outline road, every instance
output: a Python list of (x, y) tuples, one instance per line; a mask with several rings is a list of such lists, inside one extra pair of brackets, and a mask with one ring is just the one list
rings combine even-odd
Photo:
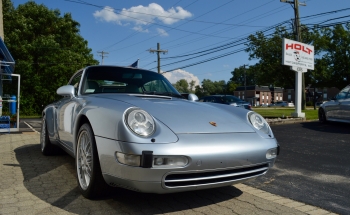
[(349, 196), (350, 190), (350, 124), (332, 123), (322, 125), (317, 122), (296, 123), (298, 124), (276, 125), (271, 127), (281, 147), (281, 153), (276, 162), (275, 167), (270, 170), (265, 176), (247, 184), (257, 188), (302, 202), (320, 207), (333, 212), (341, 214), (350, 214), (350, 200)]

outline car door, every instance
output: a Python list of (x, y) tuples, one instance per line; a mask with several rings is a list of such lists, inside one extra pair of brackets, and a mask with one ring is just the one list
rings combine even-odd
[(67, 96), (63, 98), (55, 105), (56, 111), (56, 126), (57, 126), (59, 142), (66, 148), (72, 151), (73, 151), (74, 136), (73, 138), (74, 127), (73, 127), (76, 114), (76, 108), (79, 104), (79, 98), (77, 98), (77, 92), (78, 92), (80, 80), (81, 78), (81, 73), (77, 73), (71, 80), (69, 84), (75, 87), (75, 94), (76, 96), (72, 97)]
[(325, 111), (328, 118), (333, 119), (340, 119), (344, 118), (341, 107), (342, 102), (344, 102), (346, 98), (350, 87), (348, 86), (343, 89), (336, 95), (335, 99), (326, 103), (325, 107)]

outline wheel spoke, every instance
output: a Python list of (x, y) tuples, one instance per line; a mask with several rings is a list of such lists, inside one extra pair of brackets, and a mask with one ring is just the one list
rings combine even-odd
[(87, 189), (90, 184), (91, 180), (92, 172), (93, 159), (92, 154), (92, 143), (88, 133), (84, 130), (85, 131), (82, 131), (78, 140), (77, 159), (77, 168), (79, 180), (80, 186), (81, 184), (82, 189)]

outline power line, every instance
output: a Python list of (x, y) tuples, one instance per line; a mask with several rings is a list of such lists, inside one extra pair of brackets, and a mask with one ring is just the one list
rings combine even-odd
[[(178, 69), (182, 69), (185, 68), (190, 67), (204, 63), (214, 60), (224, 57), (234, 54), (244, 51), (245, 51), (246, 48), (240, 48), (242, 49), (235, 50), (231, 52), (229, 52), (216, 56), (203, 60), (193, 63), (183, 66), (175, 68), (175, 69), (168, 70), (162, 73), (170, 72)], [(345, 21), (343, 22), (339, 22), (330, 24), (325, 27), (335, 26), (336, 25), (348, 23), (350, 21)], [(315, 27), (315, 28), (319, 28), (320, 27)], [(313, 29), (315, 29), (314, 28), (310, 28)], [(164, 64), (163, 66), (165, 66)]]
[[(178, 43), (176, 46), (176, 48), (181, 47), (179, 46), (185, 45), (194, 41), (196, 42), (202, 39), (206, 38), (205, 35), (204, 37), (200, 37), (199, 39), (197, 38), (191, 41), (187, 42), (184, 43), (179, 45)], [(272, 14), (265, 15), (266, 14), (265, 12), (264, 14), (257, 16), (259, 17), (263, 15), (264, 15), (266, 16), (263, 17), (265, 17), (271, 15), (272, 15)], [(274, 9), (271, 11), (269, 12), (273, 12), (273, 11), (283, 7), (283, 6), (276, 9)], [(185, 38), (184, 37), (177, 39), (170, 42), (176, 41), (180, 39)], [(226, 41), (233, 39), (237, 39), (235, 38), (232, 38), (225, 40)], [(214, 44), (210, 46), (212, 46), (216, 44), (219, 44), (217, 43)], [(172, 48), (173, 47), (168, 47), (168, 49)], [(255, 9), (257, 8), (255, 8), (251, 10), (249, 11), (251, 11)], [(267, 4), (271, 2), (269, 2), (265, 4), (265, 5)], [(258, 7), (264, 6), (264, 5), (262, 5)], [(245, 23), (246, 21), (245, 22), (241, 22), (241, 23)], [(148, 59), (148, 57), (144, 58), (147, 59)], [(239, 15), (235, 16), (236, 17)], [(235, 17), (230, 17), (233, 18)], [(230, 30), (232, 29), (227, 29)], [(186, 37), (189, 35), (185, 36)], [(167, 44), (166, 42), (165, 44)], [(207, 45), (206, 47), (208, 47)], [(196, 50), (198, 50), (197, 48)]]
[[(126, 12), (139, 14), (146, 15), (156, 17), (169, 18), (179, 20), (186, 20), (192, 22), (204, 23), (209, 24), (221, 25), (232, 26), (236, 26), (236, 24), (232, 24), (224, 23), (218, 22), (220, 23), (207, 21), (198, 20), (194, 19), (190, 20), (182, 18), (178, 18), (169, 16), (158, 15), (140, 12), (132, 11), (128, 11)], [(89, 6), (91, 6), (107, 10), (104, 6), (93, 4), (83, 1), (65, 0), (64, 1), (81, 4)], [(123, 12), (125, 10), (121, 9), (110, 7), (111, 9)], [(124, 14), (119, 13), (119, 15), (126, 16), (133, 19), (138, 19)], [(223, 6), (234, 1), (236, 0), (232, 0), (229, 2), (224, 4)], [(244, 25), (244, 26), (249, 27), (262, 27), (260, 26), (248, 26)], [(190, 4), (190, 5), (198, 1), (198, 0), (194, 2)], [(216, 8), (215, 8), (211, 10), (214, 10), (218, 8)], [(219, 8), (220, 7), (222, 6), (217, 7)]]
[[(193, 53), (189, 54), (175, 56), (171, 57), (163, 58), (161, 59), (168, 59), (179, 58), (194, 55), (199, 54), (205, 52), (211, 51), (222, 47), (230, 45), (239, 41), (241, 41), (241, 39), (233, 42), (227, 43), (223, 45), (208, 49), (207, 49), (203, 51)], [(269, 30), (271, 30), (288, 22), (289, 22), (289, 20), (285, 20), (287, 21), (284, 21), (269, 27), (264, 29), (264, 30), (258, 32), (265, 32)], [(348, 16), (342, 16), (344, 17), (340, 17), (327, 20), (327, 21), (331, 20), (340, 19), (338, 18), (350, 17)], [(317, 16), (320, 14), (314, 14), (316, 15), (306, 16), (309, 17)], [(335, 11), (330, 11), (332, 12), (326, 12), (329, 13), (327, 14), (337, 12)], [(323, 13), (321, 14), (325, 14), (327, 13)], [(343, 8), (342, 11), (344, 10)], [(255, 33), (257, 32), (252, 32)], [(252, 33), (247, 33), (250, 34)], [(302, 18), (304, 18), (303, 16)], [(243, 37), (242, 39), (244, 39)]]

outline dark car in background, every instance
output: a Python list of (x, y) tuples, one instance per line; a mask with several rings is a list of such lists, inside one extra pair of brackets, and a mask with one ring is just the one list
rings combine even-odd
[(199, 102), (208, 102), (225, 104), (243, 108), (250, 110), (251, 110), (251, 105), (250, 103), (240, 99), (237, 97), (230, 95), (213, 95), (209, 96), (206, 96), (199, 99)]
[(278, 101), (275, 103), (273, 103), (267, 106), (271, 107), (294, 107), (294, 104), (292, 102), (282, 101)]

